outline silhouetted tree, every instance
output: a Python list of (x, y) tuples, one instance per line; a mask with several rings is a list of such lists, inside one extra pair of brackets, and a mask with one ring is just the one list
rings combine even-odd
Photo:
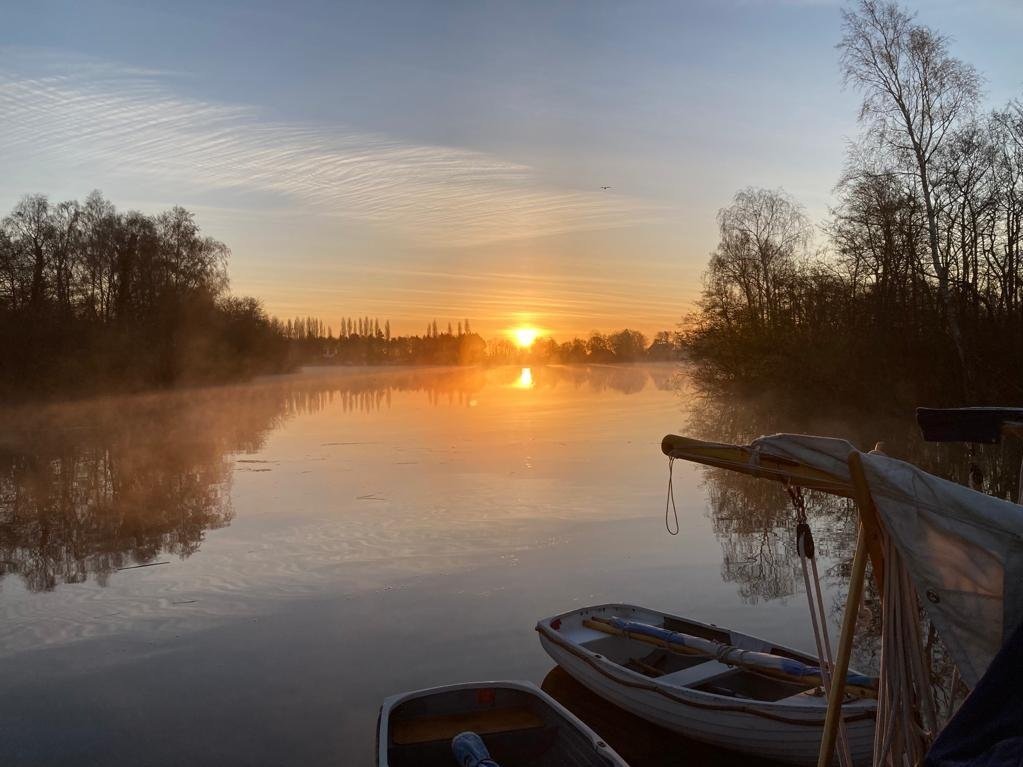
[(1020, 259), (1023, 206), (1023, 113), (1015, 102), (988, 115), (978, 115), (979, 79), (975, 71), (949, 54), (947, 40), (892, 3), (863, 0), (844, 16), (844, 36), (839, 47), (847, 82), (863, 93), (864, 137), (850, 148), (835, 207), (825, 227), (826, 247), (815, 257), (799, 257), (806, 226), (798, 205), (786, 197), (779, 202), (784, 236), (759, 237), (771, 193), (742, 193), (719, 215), (721, 241), (710, 262), (698, 311), (688, 319), (683, 342), (700, 382), (715, 386), (782, 386), (849, 400), (899, 399), (903, 406), (923, 401), (953, 404), (995, 402), (1023, 395), (1023, 264)]
[(192, 214), (179, 207), (152, 217), (135, 211), (120, 213), (96, 191), (82, 205), (72, 200), (51, 205), (44, 195), (25, 196), (0, 223), (0, 357), (0, 391), (9, 394), (84, 393), (107, 388), (130, 388), (190, 381), (218, 380), (239, 374), (284, 369), (283, 328), (272, 323), (253, 299), (230, 299), (227, 295), (227, 247), (201, 234)]
[(973, 113), (980, 95), (980, 79), (974, 68), (949, 55), (947, 38), (916, 22), (913, 15), (893, 2), (881, 0), (860, 0), (855, 9), (843, 11), (844, 36), (840, 44), (844, 80), (864, 94), (860, 117), (869, 123), (869, 134), (883, 152), (883, 162), (899, 173), (914, 173), (927, 222), (927, 244), (938, 293), (945, 315), (945, 321), (959, 360), (960, 370), (969, 395), (971, 387), (966, 347), (957, 305), (950, 286), (954, 255), (941, 238), (939, 219), (949, 202), (939, 176), (942, 153), (958, 124)]

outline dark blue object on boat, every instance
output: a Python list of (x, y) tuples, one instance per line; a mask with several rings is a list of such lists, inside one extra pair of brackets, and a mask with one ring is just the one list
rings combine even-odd
[(491, 759), (488, 749), (479, 735), (471, 731), (467, 731), (455, 736), (452, 740), (452, 751), (459, 767), (500, 767), (497, 763)]
[(958, 711), (933, 744), (925, 760), (925, 767), (1023, 767), (1023, 624), (1020, 624), (999, 651), (986, 671)]
[[(660, 627), (612, 616), (607, 622), (613, 627), (628, 634), (641, 635), (657, 639), (671, 645), (688, 647), (728, 662), (733, 659), (746, 664), (776, 670), (795, 677), (820, 677), (820, 667), (806, 664), (790, 658), (759, 652), (752, 652), (699, 637), (692, 636)], [(873, 686), (876, 680), (856, 672), (848, 672), (846, 684), (867, 687)]]
[(926, 441), (941, 442), (962, 442), (995, 444), (1001, 441), (1003, 426), (1008, 422), (1023, 422), (1023, 408), (975, 407), (967, 408), (917, 408), (916, 412), (918, 424)]

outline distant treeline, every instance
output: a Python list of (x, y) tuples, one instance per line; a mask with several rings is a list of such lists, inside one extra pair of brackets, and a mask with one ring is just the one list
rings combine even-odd
[(97, 191), (83, 201), (52, 203), (43, 195), (26, 196), (0, 223), (0, 397), (77, 396), (105, 392), (235, 380), (262, 373), (284, 372), (303, 364), (414, 364), (451, 365), (538, 362), (621, 362), (678, 357), (678, 334), (659, 333), (651, 344), (641, 333), (629, 330), (559, 344), (550, 339), (540, 339), (529, 349), (520, 349), (505, 339), (488, 344), (465, 319), (442, 331), (434, 320), (422, 336), (392, 336), (390, 321), (346, 317), (337, 332), (314, 317), (282, 321), (267, 315), (258, 299), (229, 295), (227, 273), (228, 247), (201, 233), (193, 214), (179, 206), (154, 216), (118, 210)]
[(838, 202), (825, 226), (825, 249), (809, 254), (812, 230), (799, 205), (782, 191), (743, 189), (719, 215), (720, 242), (710, 261), (698, 313), (689, 319), (684, 345), (704, 383), (813, 392), (836, 400), (913, 403), (1019, 403), (1023, 388), (1023, 106), (1019, 101), (985, 115), (979, 109), (980, 79), (973, 68), (949, 55), (947, 40), (894, 4), (865, 0), (844, 15), (841, 61), (847, 83), (863, 94), (864, 135), (851, 149), (838, 189)]
[(255, 299), (228, 295), (227, 246), (201, 234), (192, 214), (179, 207), (152, 217), (135, 211), (120, 212), (96, 191), (83, 202), (67, 201), (52, 205), (44, 195), (25, 196), (0, 223), (0, 395), (64, 395), (224, 380), (288, 368), (288, 341)]
[(659, 332), (651, 342), (640, 332), (628, 329), (605, 335), (594, 331), (587, 339), (576, 338), (560, 343), (551, 338), (538, 338), (529, 348), (521, 348), (508, 339), (487, 341), (471, 329), (470, 320), (459, 321), (442, 332), (436, 321), (427, 326), (425, 335), (393, 336), (387, 319), (382, 325), (377, 318), (345, 318), (338, 333), (315, 316), (281, 322), (274, 320), (291, 343), (292, 359), (303, 364), (381, 365), (392, 364), (466, 365), (471, 364), (615, 363), (679, 359), (681, 340), (679, 333)]

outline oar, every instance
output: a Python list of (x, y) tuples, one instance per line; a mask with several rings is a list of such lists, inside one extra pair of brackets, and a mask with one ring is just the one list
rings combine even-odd
[[(608, 618), (594, 617), (583, 621), (584, 626), (605, 633), (623, 637), (655, 646), (676, 654), (714, 658), (725, 664), (743, 668), (770, 676), (780, 680), (808, 686), (820, 686), (822, 682), (819, 672), (814, 674), (800, 675), (790, 674), (778, 669), (745, 660), (742, 655), (750, 655), (755, 653), (743, 653), (739, 648), (732, 648), (722, 653), (713, 653), (694, 647), (641, 633), (632, 632), (618, 628)], [(876, 680), (871, 680), (871, 685), (845, 684), (845, 690), (849, 695), (859, 698), (877, 698)], [(785, 661), (792, 660), (764, 653), (756, 653)], [(684, 639), (689, 637), (678, 632), (671, 632)], [(739, 653), (740, 657), (730, 657), (732, 653)], [(691, 637), (696, 642), (699, 638)], [(648, 627), (654, 629), (659, 627)]]

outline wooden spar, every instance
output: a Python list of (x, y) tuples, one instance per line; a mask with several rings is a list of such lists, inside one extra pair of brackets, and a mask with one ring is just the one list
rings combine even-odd
[[(698, 649), (669, 642), (665, 640), (643, 634), (633, 633), (618, 628), (610, 624), (607, 619), (590, 618), (583, 621), (585, 627), (605, 633), (624, 637), (628, 639), (652, 645), (676, 654), (691, 656), (701, 656), (712, 660), (713, 656)], [(791, 683), (811, 688), (818, 686), (822, 683), (819, 675), (815, 677), (795, 676), (782, 671), (726, 657), (714, 658), (724, 664), (743, 668)], [(867, 698), (876, 697), (877, 693), (876, 689), (857, 685), (848, 685), (847, 690), (850, 695), (857, 698)]]
[(828, 701), (828, 707), (818, 760), (818, 767), (828, 767), (834, 751), (835, 743), (845, 689), (845, 682), (850, 659), (857, 615), (862, 596), (867, 558), (866, 534), (862, 522), (859, 527), (856, 552), (854, 556), (850, 585), (842, 625), (842, 630), (835, 664), (832, 675), (832, 684)]
[(662, 452), (669, 457), (681, 459), (738, 472), (759, 478), (770, 479), (843, 497), (853, 497), (853, 487), (844, 477), (839, 477), (822, 470), (810, 467), (793, 460), (765, 452), (756, 453), (749, 447), (702, 441), (674, 435), (666, 435), (662, 441)]
[[(856, 620), (862, 599), (867, 561), (870, 556), (867, 524), (864, 520), (869, 517), (876, 521), (876, 512), (865, 477), (860, 454), (856, 451), (847, 459), (856, 492), (860, 518), (856, 548), (853, 561), (849, 589), (842, 622), (840, 640), (832, 677), (833, 681), (829, 696), (827, 714), (818, 759), (818, 767), (828, 767), (834, 751), (845, 685), (855, 632)], [(875, 569), (875, 578), (879, 577)]]
[[(873, 577), (879, 593), (883, 594), (883, 587), (885, 570), (884, 555), (884, 547), (882, 535), (883, 526), (867, 482), (860, 453), (854, 451), (847, 460), (850, 470), (850, 475), (854, 493), (853, 497), (856, 503), (861, 523), (865, 529), (868, 554), (871, 562)], [(880, 451), (875, 447), (875, 453)]]
[[(662, 452), (667, 456), (743, 473), (755, 477), (773, 480), (842, 497), (855, 498), (860, 514), (860, 518), (867, 530), (868, 549), (872, 565), (873, 577), (879, 589), (883, 586), (884, 560), (880, 518), (866, 482), (859, 453), (855, 452), (849, 456), (850, 480), (768, 452), (755, 453), (750, 447), (702, 441), (675, 435), (666, 435), (662, 441)], [(1021, 500), (1023, 500), (1023, 472), (1021, 472)], [(858, 472), (853, 470), (853, 460), (859, 468)]]

